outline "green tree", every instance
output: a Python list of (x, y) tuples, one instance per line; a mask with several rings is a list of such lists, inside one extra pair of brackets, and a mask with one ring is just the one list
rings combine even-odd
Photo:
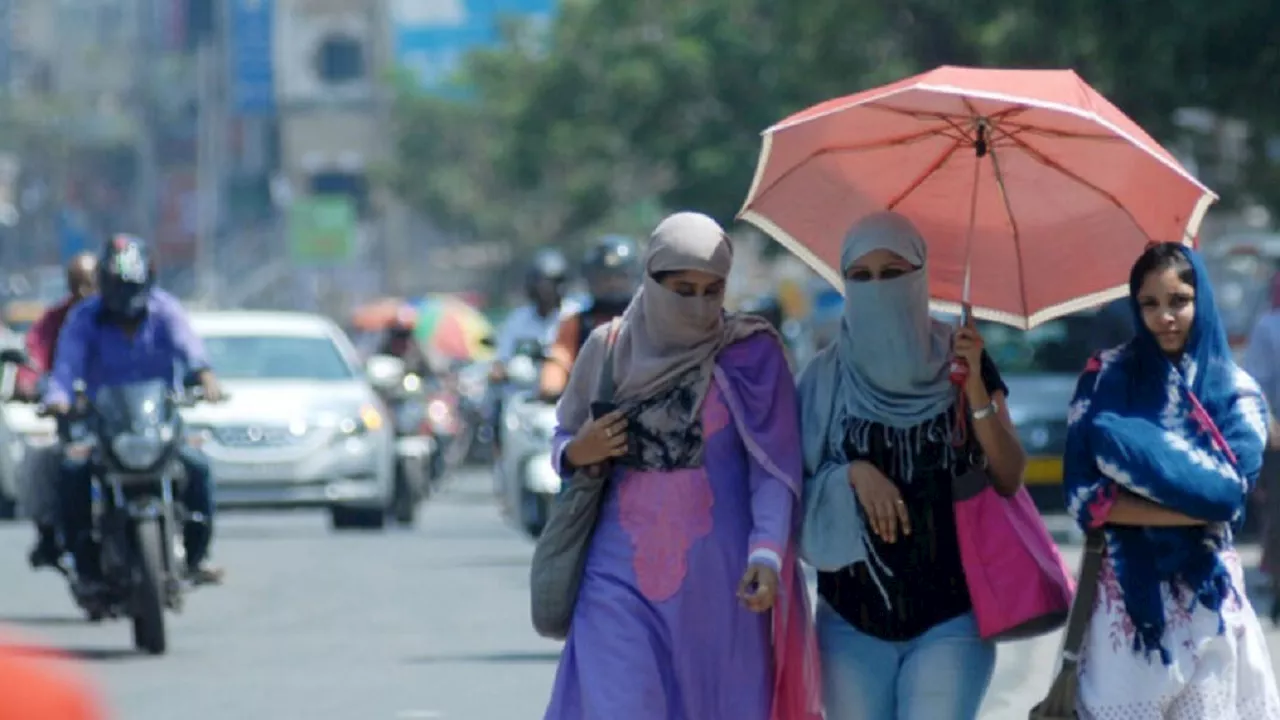
[[(789, 4), (758, 0), (565, 0), (542, 54), (531, 54), (517, 44), (473, 56), (465, 76), (477, 92), (468, 105), (420, 98), (411, 102), (413, 122), (403, 127), (401, 158), (414, 163), (400, 185), (417, 206), (469, 232), (501, 232), (543, 242), (636, 222), (635, 207), (699, 208), (727, 222), (734, 216), (754, 172), (760, 130), (804, 106), (945, 64), (1073, 68), (1158, 137), (1170, 137), (1172, 111), (1185, 105), (1204, 106), (1273, 129), (1280, 114), (1280, 89), (1271, 80), (1280, 69), (1280, 5), (1226, 0), (1207, 6), (1196, 0), (1134, 1), (977, 0), (962, 4), (940, 0), (903, 0), (892, 5), (825, 0)], [(423, 178), (423, 167), (439, 168), (437, 176)], [(1268, 166), (1252, 172), (1255, 179), (1266, 179)]]

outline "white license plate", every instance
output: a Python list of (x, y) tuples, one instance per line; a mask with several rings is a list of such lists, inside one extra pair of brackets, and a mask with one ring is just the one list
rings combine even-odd
[(214, 467), (215, 481), (247, 482), (258, 481), (278, 481), (291, 479), (295, 470), (295, 465), (291, 463), (279, 463), (233, 464), (223, 463)]

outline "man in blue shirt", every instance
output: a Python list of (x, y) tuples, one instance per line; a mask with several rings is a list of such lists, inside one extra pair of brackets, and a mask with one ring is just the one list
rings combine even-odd
[[(90, 400), (100, 388), (160, 378), (178, 387), (186, 374), (199, 376), (206, 401), (219, 402), (222, 394), (206, 359), (204, 348), (176, 297), (154, 287), (154, 271), (145, 243), (134, 237), (119, 234), (108, 241), (100, 257), (98, 267), (99, 296), (85, 300), (71, 311), (59, 335), (58, 347), (43, 404), (58, 417), (69, 413), (75, 382), (82, 381)], [(205, 561), (212, 535), (214, 503), (209, 463), (200, 450), (184, 445), (179, 456), (187, 475), (183, 501), (189, 513), (184, 536), (189, 575), (197, 583), (219, 582), (223, 573)], [(92, 584), (100, 570), (95, 545), (89, 532), (91, 523), (90, 466), (86, 461), (67, 458), (63, 463), (59, 491), (64, 533), (75, 557), (78, 576)]]

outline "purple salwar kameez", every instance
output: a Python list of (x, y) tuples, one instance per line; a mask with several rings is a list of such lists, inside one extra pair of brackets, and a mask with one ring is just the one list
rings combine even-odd
[[(581, 588), (547, 713), (546, 720), (768, 720), (790, 714), (775, 708), (775, 659), (787, 643), (775, 641), (776, 610), (760, 614), (749, 612), (735, 595), (750, 558), (769, 563), (781, 572), (780, 600), (807, 604), (790, 545), (798, 475), (778, 468), (800, 467), (794, 393), (790, 372), (775, 340), (759, 334), (722, 351), (713, 383), (700, 410), (706, 443), (702, 468), (660, 472), (618, 469), (609, 485), (591, 547)], [(762, 435), (781, 434), (794, 457), (768, 458), (759, 448), (775, 449), (781, 443), (760, 441)], [(556, 436), (553, 457), (559, 457), (569, 435)], [(775, 403), (777, 420), (770, 416), (768, 401)]]

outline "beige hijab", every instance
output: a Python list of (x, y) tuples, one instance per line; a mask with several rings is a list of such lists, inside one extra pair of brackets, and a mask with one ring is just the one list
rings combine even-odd
[[(727, 279), (732, 265), (733, 253), (732, 243), (716, 221), (701, 213), (683, 212), (666, 217), (653, 232), (647, 246), (643, 284), (622, 316), (616, 340), (613, 372), (616, 386), (614, 402), (624, 408), (669, 389), (692, 373), (696, 402), (693, 417), (651, 417), (649, 412), (640, 421), (662, 430), (686, 425), (696, 419), (711, 381), (717, 355), (724, 348), (758, 332), (775, 332), (769, 322), (755, 316), (723, 313), (723, 297), (685, 297), (662, 286), (653, 276), (665, 272), (696, 270)], [(588, 419), (590, 405), (594, 400), (606, 349), (609, 326), (602, 326), (594, 332), (575, 363), (569, 385), (558, 406), (558, 417), (561, 428), (573, 432)]]

